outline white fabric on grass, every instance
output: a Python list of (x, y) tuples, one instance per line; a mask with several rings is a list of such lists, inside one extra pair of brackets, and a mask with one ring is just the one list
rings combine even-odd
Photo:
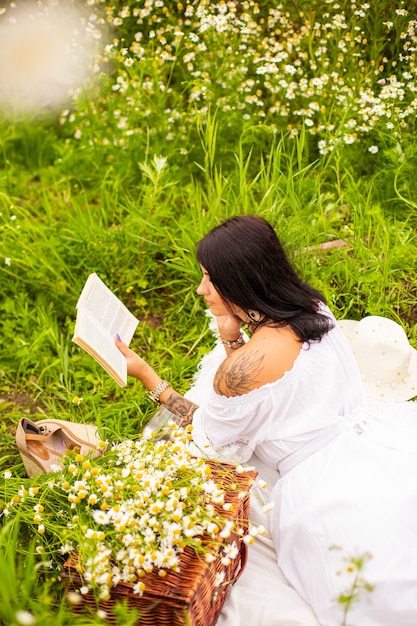
[[(267, 487), (263, 488), (254, 487), (251, 494), (250, 520), (257, 526), (261, 525), (265, 527), (267, 535), (257, 537), (255, 543), (248, 547), (248, 560), (245, 570), (227, 597), (222, 611), (217, 622), (217, 626), (320, 626), (310, 607), (289, 584), (278, 565), (277, 558), (269, 527), (269, 513), (263, 513), (263, 505), (269, 502), (272, 489), (279, 477), (279, 473), (267, 465), (254, 454), (249, 460), (248, 465), (257, 468), (259, 478), (267, 483)], [(224, 347), (219, 342), (212, 351), (202, 359), (192, 387), (185, 396), (200, 405), (207, 402), (215, 373), (220, 363), (225, 357)], [(194, 425), (194, 437), (201, 451), (207, 454), (208, 442), (197, 421)], [(227, 460), (234, 460), (229, 452)]]
[[(204, 359), (188, 397), (200, 405), (194, 416), (194, 441), (204, 454), (230, 460), (246, 461), (268, 476), (271, 499), (276, 503), (268, 518), (273, 542), (258, 540), (250, 549), (247, 569), (230, 593), (218, 622), (219, 626), (273, 625), (338, 626), (343, 622), (343, 610), (336, 598), (351, 591), (356, 572), (349, 562), (352, 557), (365, 558), (359, 596), (350, 608), (347, 622), (353, 626), (417, 626), (417, 402), (391, 404), (366, 400), (357, 364), (341, 331), (336, 327), (318, 342), (303, 347), (291, 371), (282, 378), (240, 397), (220, 397), (212, 389), (213, 376), (225, 354), (220, 344)], [(262, 509), (253, 492), (251, 516), (256, 516)], [(372, 590), (365, 589), (368, 582)]]

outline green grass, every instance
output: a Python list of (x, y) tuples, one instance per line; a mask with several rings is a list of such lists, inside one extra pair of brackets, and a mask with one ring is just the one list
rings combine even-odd
[[(227, 4), (228, 25), (221, 29), (216, 5), (210, 2), (199, 18), (195, 11), (186, 19), (184, 6), (170, 2), (143, 13), (140, 23), (132, 12), (144, 3), (114, 1), (107, 25), (97, 45), (98, 69), (84, 91), (57, 109), (17, 116), (4, 107), (0, 121), (0, 467), (26, 479), (14, 441), (14, 430), (22, 415), (98, 422), (110, 440), (135, 435), (155, 410), (138, 382), (122, 390), (71, 341), (77, 298), (89, 273), (95, 271), (141, 320), (132, 345), (181, 392), (187, 389), (200, 358), (212, 343), (202, 302), (195, 293), (200, 273), (194, 257), (195, 244), (209, 229), (231, 215), (254, 212), (271, 220), (301, 275), (324, 292), (337, 316), (357, 319), (370, 314), (385, 315), (403, 324), (412, 344), (417, 348), (417, 240), (415, 102), (417, 67), (411, 48), (417, 43), (405, 5), (384, 0), (363, 13), (351, 3), (285, 2), (279, 11), (274, 2), (262, 3), (259, 14), (253, 2)], [(15, 624), (16, 610), (29, 610), (40, 625), (53, 617), (56, 624), (101, 622), (98, 617), (71, 619), (58, 586), (45, 575), (39, 582), (36, 550), (28, 537), (26, 557), (6, 539), (18, 532), (5, 522), (0, 537), (2, 566), (11, 574), (0, 603), (0, 623)], [(346, 246), (321, 251), (320, 244), (341, 238)], [(103, 4), (89, 2), (89, 12), (105, 16)], [(6, 3), (3, 20), (14, 10)], [(84, 398), (79, 406), (73, 403), (74, 396)], [(215, 26), (203, 28), (210, 16)], [(132, 15), (124, 17), (126, 4)]]

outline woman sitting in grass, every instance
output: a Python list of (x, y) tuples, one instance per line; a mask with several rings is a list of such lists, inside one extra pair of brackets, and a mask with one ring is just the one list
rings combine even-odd
[[(152, 397), (182, 419), (184, 425), (193, 422), (195, 444), (205, 453), (226, 460), (250, 461), (262, 473), (265, 466), (272, 472), (270, 526), (273, 545), (260, 547), (261, 560), (250, 557), (247, 579), (242, 578), (230, 594), (231, 616), (226, 603), (224, 623), (259, 625), (283, 624), (275, 606), (279, 573), (261, 576), (268, 560), (275, 557), (288, 582), (311, 607), (322, 626), (341, 626), (348, 610), (348, 622), (357, 626), (415, 626), (417, 618), (417, 403), (404, 401), (417, 395), (417, 352), (410, 347), (397, 324), (383, 318), (366, 318), (357, 324), (347, 323), (348, 340), (327, 306), (323, 295), (300, 279), (289, 262), (272, 227), (258, 216), (232, 217), (208, 233), (198, 244), (197, 256), (203, 275), (197, 291), (203, 296), (218, 325), (219, 341), (213, 352), (204, 359), (194, 389), (183, 398), (142, 359), (118, 339), (116, 343), (127, 359), (128, 373), (143, 382)], [(304, 615), (293, 624), (317, 624), (306, 606)], [(369, 370), (364, 384), (357, 361)], [(373, 339), (373, 349), (367, 350), (364, 340)], [(242, 332), (242, 325), (247, 327), (250, 338)], [(254, 515), (258, 505), (253, 495)], [(246, 579), (246, 589), (238, 591)]]

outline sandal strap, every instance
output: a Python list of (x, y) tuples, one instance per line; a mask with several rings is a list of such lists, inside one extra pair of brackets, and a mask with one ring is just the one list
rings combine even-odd
[(49, 437), (51, 435), (43, 435), (31, 434), (25, 433), (25, 439), (28, 441), (46, 441)]

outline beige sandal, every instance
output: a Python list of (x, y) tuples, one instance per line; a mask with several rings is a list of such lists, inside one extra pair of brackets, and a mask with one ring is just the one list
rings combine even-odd
[(104, 451), (99, 446), (101, 440), (97, 434), (97, 425), (75, 423), (62, 420), (42, 420), (34, 422), (22, 417), (18, 425), (16, 433), (16, 444), (20, 452), (28, 476), (32, 477), (39, 473), (52, 471), (52, 465), (60, 466), (60, 458), (70, 449), (75, 449), (84, 455), (90, 452), (93, 458), (99, 455)]

